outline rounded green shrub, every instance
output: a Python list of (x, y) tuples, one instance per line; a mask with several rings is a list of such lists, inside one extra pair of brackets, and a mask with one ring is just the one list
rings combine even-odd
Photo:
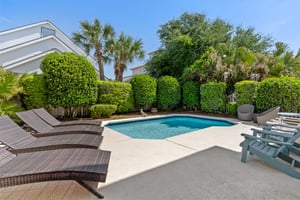
[(138, 74), (134, 76), (133, 77), (130, 82), (132, 86), (134, 99), (135, 103), (141, 106), (149, 105), (155, 102), (156, 100), (156, 89), (157, 83), (156, 85), (156, 80), (150, 76), (145, 74)]
[(237, 113), (237, 102), (228, 102), (227, 105), (227, 110), (228, 114), (232, 115), (236, 115)]
[(265, 79), (258, 84), (256, 101), (257, 111), (262, 112), (268, 109), (276, 106), (280, 106), (280, 112), (300, 112), (300, 79), (296, 78), (286, 77), (281, 77), (279, 78), (269, 78)]
[(169, 76), (161, 76), (157, 81), (157, 102), (159, 107), (164, 109), (165, 108), (169, 109), (174, 107), (180, 102), (181, 96), (180, 86), (179, 83), (176, 78)]
[(97, 74), (95, 69), (93, 65), (87, 61), (85, 57), (77, 55), (73, 53), (53, 53), (46, 56), (43, 60), (41, 64), (41, 68), (44, 73), (48, 96), (49, 104), (56, 106), (62, 106), (67, 107), (91, 105), (96, 102), (97, 98)]
[(195, 108), (199, 107), (200, 103), (200, 86), (199, 82), (193, 81), (188, 81), (184, 83), (183, 82), (182, 92), (183, 100), (183, 104), (189, 108)]
[(104, 104), (113, 104), (118, 106), (116, 107), (118, 107), (116, 112), (120, 113), (132, 111), (134, 110), (134, 102), (133, 98), (132, 87), (130, 83), (122, 82), (102, 81), (99, 80), (97, 84), (98, 84), (98, 98), (97, 103)]
[(201, 109), (206, 112), (211, 113), (224, 113), (225, 111), (226, 97), (225, 93), (226, 91), (226, 84), (223, 82), (207, 82), (209, 83), (202, 84), (200, 87), (200, 95)]
[(116, 105), (108, 104), (96, 104), (90, 107), (91, 115), (92, 118), (109, 117), (114, 113), (116, 112), (117, 108), (117, 106)]
[(258, 83), (255, 81), (246, 80), (242, 81), (235, 83), (235, 94), (236, 98), (237, 106), (239, 106), (243, 104), (250, 104), (255, 106), (256, 100), (256, 92)]
[(35, 74), (24, 74), (20, 79), (20, 83), (23, 87), (23, 90), (21, 94), (21, 99), (24, 105), (27, 110), (34, 109), (34, 108), (47, 107), (47, 98), (45, 80), (43, 74), (37, 74), (33, 73)]

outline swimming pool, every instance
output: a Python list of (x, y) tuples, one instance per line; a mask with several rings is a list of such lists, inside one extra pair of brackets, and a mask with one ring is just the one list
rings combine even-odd
[(139, 120), (132, 120), (121, 122), (110, 122), (105, 126), (109, 128), (126, 135), (133, 138), (144, 139), (163, 139), (190, 132), (206, 128), (213, 126), (231, 126), (235, 124), (225, 120), (220, 120), (209, 118), (204, 118), (196, 116), (176, 115), (168, 116), (154, 118), (150, 118)]

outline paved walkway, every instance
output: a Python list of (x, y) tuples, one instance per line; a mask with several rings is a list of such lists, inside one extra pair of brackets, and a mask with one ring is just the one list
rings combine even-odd
[[(162, 140), (134, 139), (124, 135), (105, 127), (103, 134), (104, 139), (100, 149), (112, 151), (108, 174), (106, 183), (100, 183), (99, 188), (103, 187), (156, 167), (166, 164), (203, 150), (213, 146), (218, 146), (235, 151), (240, 152), (239, 144), (243, 139), (240, 135), (242, 132), (250, 134), (253, 124), (249, 123), (239, 122), (235, 125), (230, 127), (213, 127), (185, 134)], [(56, 182), (52, 182), (32, 184), (11, 187), (0, 189), (0, 199), (28, 199), (32, 200), (39, 199), (82, 199), (87, 200), (96, 198), (76, 183), (71, 181), (60, 181)], [(234, 118), (230, 121), (237, 122)]]

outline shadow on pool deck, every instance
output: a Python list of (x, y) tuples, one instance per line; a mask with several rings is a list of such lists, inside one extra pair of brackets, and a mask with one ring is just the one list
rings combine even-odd
[(171, 200), (176, 199), (181, 200), (212, 199), (276, 199), (280, 200), (285, 199), (300, 199), (299, 180), (291, 177), (263, 163), (262, 161), (250, 156), (247, 163), (240, 163), (240, 153), (219, 147), (213, 147), (184, 158), (150, 170), (101, 188), (101, 190), (107, 200), (154, 200)]

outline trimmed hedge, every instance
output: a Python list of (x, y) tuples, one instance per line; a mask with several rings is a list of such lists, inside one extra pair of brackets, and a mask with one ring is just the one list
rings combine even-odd
[(199, 82), (193, 81), (188, 81), (183, 84), (182, 91), (183, 104), (189, 108), (198, 108), (200, 105), (200, 86)]
[(144, 74), (138, 74), (134, 76), (133, 77), (130, 82), (132, 86), (134, 99), (135, 103), (141, 106), (149, 105), (155, 102), (156, 100), (156, 87), (157, 85), (155, 79), (148, 75)]
[(117, 106), (116, 105), (106, 104), (96, 104), (90, 107), (91, 115), (92, 118), (109, 117), (114, 113), (116, 112), (117, 108)]
[(232, 115), (236, 115), (237, 114), (237, 110), (238, 106), (237, 108), (237, 102), (229, 102), (227, 103), (227, 107), (228, 111), (227, 109), (228, 114)]
[(300, 112), (300, 79), (296, 78), (286, 77), (281, 77), (279, 78), (268, 78), (259, 83), (257, 90), (257, 94), (256, 101), (257, 111), (262, 112), (268, 109), (276, 106), (280, 106), (280, 112)]
[(179, 83), (176, 78), (175, 78), (171, 76), (161, 76), (157, 81), (157, 102), (159, 107), (163, 109), (173, 108), (174, 107), (180, 102), (181, 96), (180, 86)]
[(256, 100), (256, 92), (258, 83), (256, 81), (244, 80), (246, 81), (242, 81), (235, 83), (235, 93), (237, 105), (237, 107), (243, 104), (250, 104), (255, 106)]
[(201, 109), (206, 112), (211, 113), (223, 113), (225, 112), (226, 98), (225, 91), (226, 93), (226, 84), (223, 82), (207, 82), (209, 83), (202, 84), (200, 87), (200, 95)]
[(43, 107), (45, 108), (47, 107), (47, 103), (46, 86), (44, 76), (41, 74), (24, 74), (20, 79), (20, 83), (23, 87), (23, 91), (21, 94), (21, 99), (23, 103), (23, 104), (27, 110)]
[(98, 98), (97, 103), (104, 104), (110, 104), (117, 105), (117, 110), (116, 112), (120, 113), (132, 111), (134, 110), (134, 101), (133, 96), (132, 87), (130, 83), (122, 82), (101, 81), (100, 81), (100, 79), (97, 83), (98, 89)]
[(67, 107), (91, 105), (95, 103), (97, 99), (97, 74), (95, 69), (93, 65), (87, 61), (85, 57), (77, 55), (73, 53), (53, 53), (46, 56), (43, 60), (41, 64), (41, 68), (44, 73), (48, 95), (48, 99), (50, 104), (56, 106), (62, 106)]

